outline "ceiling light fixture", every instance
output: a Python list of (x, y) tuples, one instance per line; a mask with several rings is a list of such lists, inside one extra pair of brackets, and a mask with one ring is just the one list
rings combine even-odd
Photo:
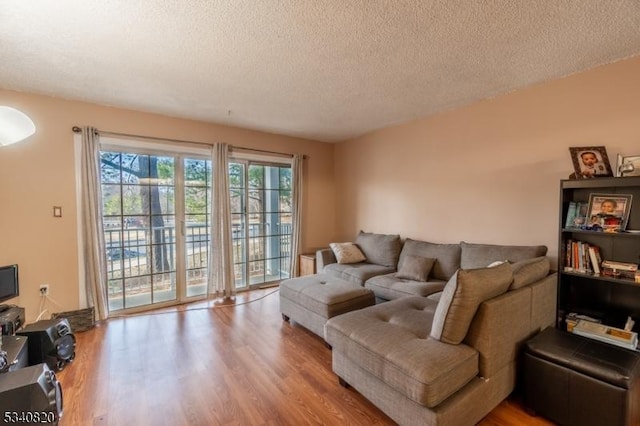
[(14, 108), (6, 106), (0, 106), (0, 146), (9, 145), (21, 141), (34, 134), (36, 129), (32, 120), (24, 113)]

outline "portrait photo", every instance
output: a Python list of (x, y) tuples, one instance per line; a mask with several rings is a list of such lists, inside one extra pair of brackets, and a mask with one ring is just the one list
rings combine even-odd
[(595, 230), (601, 230), (607, 232), (617, 232), (625, 230), (629, 218), (629, 214), (631, 207), (632, 195), (628, 194), (600, 194), (592, 193), (589, 198), (588, 216), (587, 217), (589, 227)]
[(576, 179), (577, 178), (613, 177), (613, 172), (604, 146), (592, 146), (590, 147), (571, 147), (569, 148), (571, 155)]

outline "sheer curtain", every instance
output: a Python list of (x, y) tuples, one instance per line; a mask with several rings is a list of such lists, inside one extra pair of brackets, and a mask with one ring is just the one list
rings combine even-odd
[(229, 145), (218, 143), (213, 146), (212, 155), (213, 180), (212, 185), (211, 220), (211, 243), (209, 253), (208, 284), (208, 295), (216, 297), (230, 298), (236, 294), (234, 275), (234, 268), (232, 254), (231, 227), (231, 214), (228, 169), (228, 163)]
[(101, 187), (99, 175), (99, 152), (100, 148), (98, 132), (94, 127), (82, 127), (81, 154), (81, 205), (82, 237), (85, 263), (84, 267), (87, 302), (88, 306), (94, 307), (96, 318), (101, 321), (108, 317), (108, 310), (106, 296), (106, 268), (104, 255), (105, 251), (104, 234), (101, 213)]
[(303, 195), (303, 155), (295, 154), (292, 160), (292, 221), (291, 252), (290, 273), (290, 277), (294, 277), (298, 275), (299, 265), (299, 259), (301, 243), (301, 239)]

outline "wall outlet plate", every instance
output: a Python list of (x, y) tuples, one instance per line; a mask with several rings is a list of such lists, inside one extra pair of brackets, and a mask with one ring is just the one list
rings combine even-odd
[(45, 296), (49, 294), (49, 284), (41, 284), (39, 288), (40, 294), (43, 296)]

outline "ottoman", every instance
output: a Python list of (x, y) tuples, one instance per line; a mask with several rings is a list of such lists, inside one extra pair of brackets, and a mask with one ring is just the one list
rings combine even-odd
[(525, 344), (524, 359), (524, 402), (527, 407), (559, 424), (586, 426), (640, 425), (640, 352), (626, 349), (552, 328), (547, 328)]
[(350, 282), (323, 274), (317, 274), (285, 280), (280, 285), (280, 310), (284, 321), (293, 320), (324, 339), (324, 325), (329, 318), (351, 311), (370, 306), (375, 304), (375, 297), (372, 291)]

